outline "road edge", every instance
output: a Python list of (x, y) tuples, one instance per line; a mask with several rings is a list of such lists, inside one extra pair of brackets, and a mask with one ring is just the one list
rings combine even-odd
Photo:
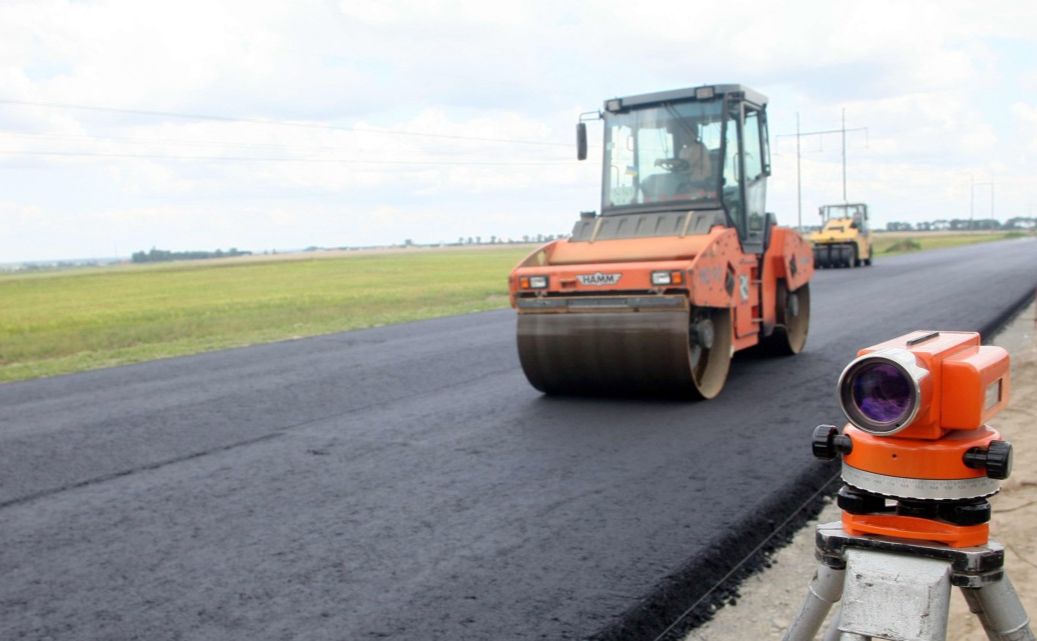
[[(684, 638), (688, 633), (709, 620), (722, 604), (736, 602), (743, 582), (769, 565), (773, 554), (790, 543), (795, 534), (818, 514), (838, 488), (836, 481), (839, 468), (834, 464), (820, 464), (806, 469), (776, 495), (782, 497), (764, 504), (754, 515), (731, 528), (729, 534), (708, 550), (692, 557), (678, 569), (660, 580), (636, 605), (622, 613), (613, 622), (586, 638), (590, 641), (673, 641)], [(1036, 286), (977, 329), (984, 343), (1026, 309), (1037, 297)]]

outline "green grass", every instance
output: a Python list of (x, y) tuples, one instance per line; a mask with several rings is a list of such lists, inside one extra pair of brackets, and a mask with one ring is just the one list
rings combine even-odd
[(330, 258), (212, 261), (41, 273), (0, 275), (0, 381), (25, 379), (231, 347), (434, 317), (500, 308), (507, 305), (507, 273), (531, 248), (510, 247), (501, 249), (425, 251), (354, 255)]
[[(48, 272), (0, 274), (0, 381), (11, 381), (318, 334), (505, 307), (507, 303), (506, 277), (512, 267), (533, 249), (527, 246), (495, 248), (355, 254), (332, 257), (255, 258)], [(875, 235), (875, 255), (882, 258), (892, 246), (922, 250), (1017, 237), (1018, 233), (957, 234), (893, 233)]]
[(905, 238), (891, 244), (883, 251), (880, 253), (887, 254), (896, 254), (922, 250), (922, 246), (921, 243), (913, 238)]
[(1012, 231), (1008, 232), (964, 232), (960, 233), (952, 232), (898, 232), (873, 234), (874, 248), (873, 252), (876, 257), (897, 255), (914, 251), (921, 251), (1015, 238), (1031, 235), (1024, 232)]

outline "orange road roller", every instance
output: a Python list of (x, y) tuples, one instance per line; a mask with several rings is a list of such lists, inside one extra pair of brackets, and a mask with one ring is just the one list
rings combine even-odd
[(525, 258), (509, 275), (510, 300), (518, 315), (517, 342), (522, 369), (533, 387), (547, 394), (658, 395), (713, 399), (723, 388), (734, 352), (756, 346), (778, 353), (795, 354), (804, 349), (809, 325), (813, 249), (795, 231), (776, 225), (774, 215), (765, 211), (766, 183), (771, 171), (765, 97), (742, 85), (713, 85), (606, 100), (603, 111), (582, 115), (577, 126), (578, 159), (587, 156), (587, 119), (604, 120), (602, 212), (582, 212), (569, 238), (548, 243)]

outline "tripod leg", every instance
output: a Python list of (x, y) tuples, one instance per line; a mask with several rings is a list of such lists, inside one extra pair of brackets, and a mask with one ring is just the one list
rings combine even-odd
[(977, 588), (961, 588), (970, 609), (979, 619), (990, 641), (1036, 641), (1030, 626), (1030, 621), (1006, 573), (1000, 580)]
[(784, 641), (812, 641), (833, 604), (841, 598), (845, 574), (845, 568), (832, 568), (824, 563), (820, 563), (810, 584), (806, 598), (798, 615), (783, 638)]
[(838, 627), (841, 614), (841, 606), (836, 606), (836, 610), (831, 619), (829, 626), (824, 635), (822, 641), (839, 641), (841, 633)]

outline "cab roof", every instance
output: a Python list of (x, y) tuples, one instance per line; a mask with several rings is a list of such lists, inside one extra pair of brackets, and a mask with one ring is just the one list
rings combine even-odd
[[(764, 107), (767, 103), (767, 97), (746, 86), (738, 84), (716, 84), (685, 88), (616, 98), (605, 101), (605, 108), (609, 111), (614, 111), (658, 103), (688, 100), (714, 100), (719, 97), (726, 95), (742, 99), (759, 107)], [(618, 100), (618, 109), (614, 108)]]

